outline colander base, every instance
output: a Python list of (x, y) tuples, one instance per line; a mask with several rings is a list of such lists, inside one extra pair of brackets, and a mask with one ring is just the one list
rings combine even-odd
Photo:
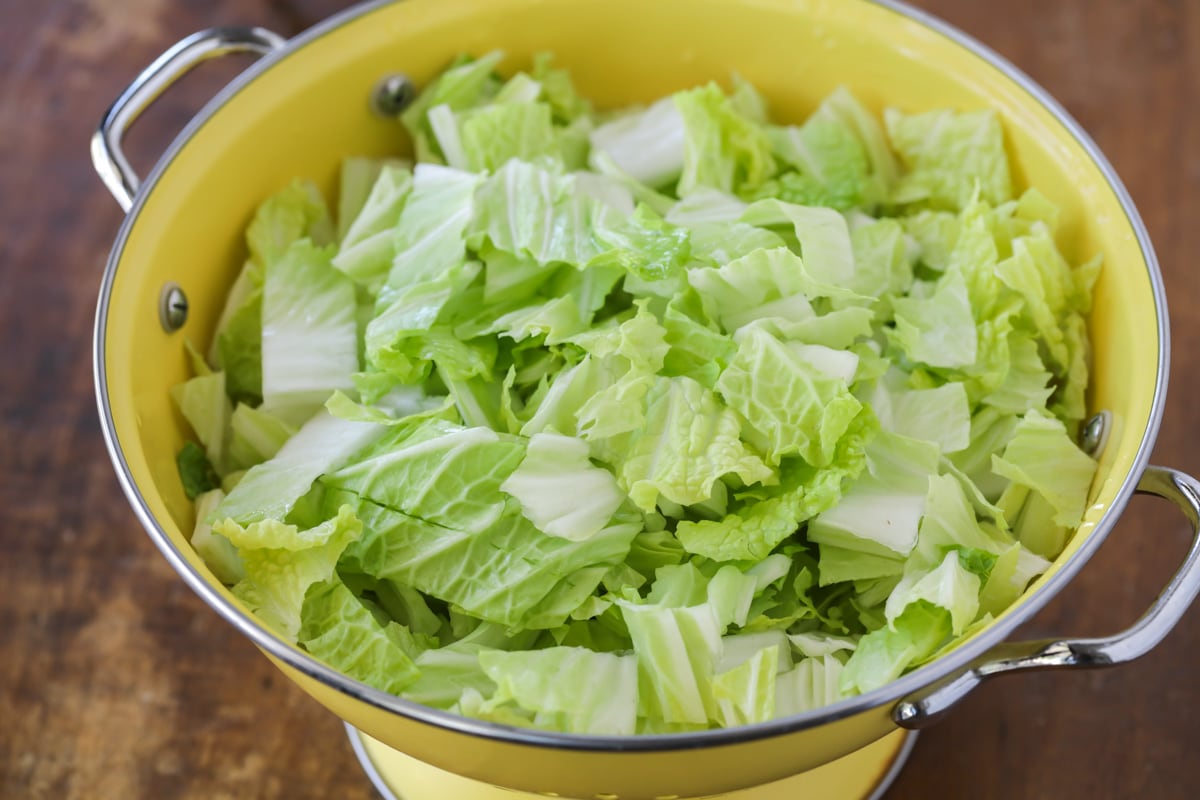
[[(711, 800), (792, 800), (805, 797), (818, 797), (824, 800), (880, 800), (907, 760), (916, 741), (916, 733), (898, 730), (893, 733), (853, 753), (804, 773), (765, 785), (723, 794), (705, 796)], [(526, 793), (496, 787), (436, 768), (385, 745), (347, 724), (346, 729), (354, 750), (368, 776), (384, 800), (535, 800), (553, 795)]]

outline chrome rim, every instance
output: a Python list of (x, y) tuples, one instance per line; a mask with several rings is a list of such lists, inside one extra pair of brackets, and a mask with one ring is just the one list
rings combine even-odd
[(136, 515), (163, 556), (201, 599), (261, 649), (308, 677), (370, 705), (416, 721), (479, 737), (552, 749), (649, 752), (699, 748), (746, 742), (814, 728), (895, 702), (911, 692), (958, 671), (993, 647), (1042, 607), (1073, 578), (1107, 537), (1130, 498), (1150, 456), (1161, 422), (1167, 386), (1169, 355), (1169, 336), (1165, 292), (1158, 262), (1144, 225), (1124, 185), (1091, 138), (1057, 101), (1025, 74), (993, 50), (945, 22), (897, 0), (868, 0), (950, 39), (1003, 73), (1049, 111), (1092, 159), (1116, 195), (1137, 238), (1153, 290), (1159, 343), (1156, 380), (1150, 416), (1130, 472), (1126, 475), (1112, 503), (1085, 542), (1040, 589), (1021, 602), (1019, 608), (949, 654), (874, 691), (795, 716), (734, 728), (685, 733), (616, 737), (556, 733), (513, 727), (466, 718), (399, 698), (348, 677), (287, 644), (227, 600), (181, 554), (153, 514), (131, 474), (115, 428), (106, 388), (105, 335), (109, 301), (118, 264), (137, 216), (162, 175), (182, 148), (216, 111), (261, 74), (311, 42), (353, 20), (391, 4), (392, 0), (375, 0), (337, 14), (289, 41), (285, 48), (256, 62), (211, 100), (180, 133), (139, 189), (110, 253), (101, 284), (96, 315), (93, 356), (96, 395), (103, 435), (121, 486)]

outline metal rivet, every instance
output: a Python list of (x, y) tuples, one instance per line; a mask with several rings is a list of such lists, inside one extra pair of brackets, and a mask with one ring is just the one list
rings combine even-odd
[(410, 78), (402, 74), (393, 74), (385, 76), (378, 81), (371, 93), (370, 101), (372, 110), (378, 115), (391, 118), (397, 116), (411, 104), (417, 95), (416, 89)]
[(1094, 457), (1100, 453), (1106, 441), (1108, 431), (1110, 427), (1111, 415), (1110, 411), (1104, 410), (1087, 420), (1082, 429), (1080, 436), (1080, 447), (1087, 454)]
[(185, 294), (179, 286), (172, 282), (167, 282), (161, 289), (159, 301), (159, 316), (161, 325), (166, 332), (172, 333), (178, 330), (185, 324), (188, 314), (188, 302)]
[(901, 724), (912, 721), (920, 715), (918, 707), (912, 702), (904, 701), (897, 705), (893, 713), (893, 720)]

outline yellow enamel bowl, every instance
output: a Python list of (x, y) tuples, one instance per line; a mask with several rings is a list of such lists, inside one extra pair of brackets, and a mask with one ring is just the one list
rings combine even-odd
[[(1012, 66), (954, 29), (902, 5), (849, 0), (410, 0), (357, 6), (287, 43), (261, 29), (205, 31), (163, 54), (114, 105), (92, 145), (98, 170), (129, 211), (109, 259), (100, 294), (95, 333), (96, 388), (104, 432), (125, 492), (152, 539), (189, 586), (319, 702), (371, 737), (437, 767), (499, 786), (577, 797), (687, 797), (764, 784), (837, 759), (897, 729), (924, 725), (987, 675), (1026, 668), (1117, 663), (1140, 654), (1158, 642), (1190, 604), (1200, 584), (1197, 547), (1150, 612), (1134, 627), (1108, 639), (1005, 644), (1003, 639), (1063, 587), (1099, 546), (1135, 489), (1153, 492), (1177, 502), (1195, 524), (1197, 484), (1185, 475), (1147, 465), (1163, 406), (1168, 366), (1167, 315), (1161, 278), (1147, 234), (1126, 192), (1093, 143), (1053, 100)], [(312, 177), (332, 196), (343, 156), (394, 154), (403, 137), (397, 123), (373, 113), (368, 100), (381, 77), (401, 72), (422, 85), (461, 51), (479, 53), (496, 48), (507, 52), (509, 69), (528, 63), (534, 53), (550, 49), (600, 107), (644, 101), (738, 71), (763, 91), (776, 118), (798, 122), (838, 85), (846, 85), (874, 111), (888, 105), (907, 110), (994, 108), (1001, 116), (1018, 185), (1034, 184), (1062, 209), (1059, 245), (1074, 264), (1102, 252), (1105, 260), (1089, 325), (1095, 352), (1089, 408), (1110, 413), (1086, 520), (1057, 562), (1000, 618), (953, 651), (887, 686), (810, 713), (746, 727), (686, 734), (615, 738), (537, 732), (466, 719), (399, 699), (338, 674), (260, 624), (211, 574), (187, 541), (194, 520), (173, 460), (189, 432), (169, 400), (168, 388), (189, 376), (183, 340), (209, 341), (225, 294), (244, 258), (243, 231), (259, 201), (298, 176)], [(140, 187), (120, 152), (121, 134), (142, 107), (196, 61), (234, 48), (267, 53), (196, 116)], [(182, 331), (165, 331), (176, 309), (162, 307), (165, 286), (174, 283), (185, 293), (190, 309)]]

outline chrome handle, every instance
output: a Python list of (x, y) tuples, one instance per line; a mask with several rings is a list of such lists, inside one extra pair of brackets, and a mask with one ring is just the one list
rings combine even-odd
[(1054, 639), (999, 644), (975, 661), (965, 672), (924, 688), (902, 700), (893, 709), (893, 721), (902, 728), (919, 729), (932, 724), (988, 677), (1012, 672), (1058, 668), (1089, 668), (1110, 666), (1130, 661), (1146, 653), (1160, 643), (1180, 620), (1200, 591), (1200, 482), (1188, 475), (1169, 468), (1150, 466), (1142, 475), (1137, 488), (1138, 493), (1153, 495), (1169, 500), (1181, 509), (1193, 527), (1193, 541), (1184, 562), (1149, 610), (1129, 628), (1113, 636), (1083, 639)]
[(178, 42), (160, 56), (136, 77), (107, 110), (91, 140), (91, 154), (95, 170), (124, 211), (129, 211), (141, 180), (124, 155), (122, 141), (128, 129), (146, 108), (165, 90), (190, 70), (205, 60), (230, 53), (245, 52), (266, 55), (283, 47), (287, 41), (277, 34), (259, 27), (224, 27), (200, 31)]

